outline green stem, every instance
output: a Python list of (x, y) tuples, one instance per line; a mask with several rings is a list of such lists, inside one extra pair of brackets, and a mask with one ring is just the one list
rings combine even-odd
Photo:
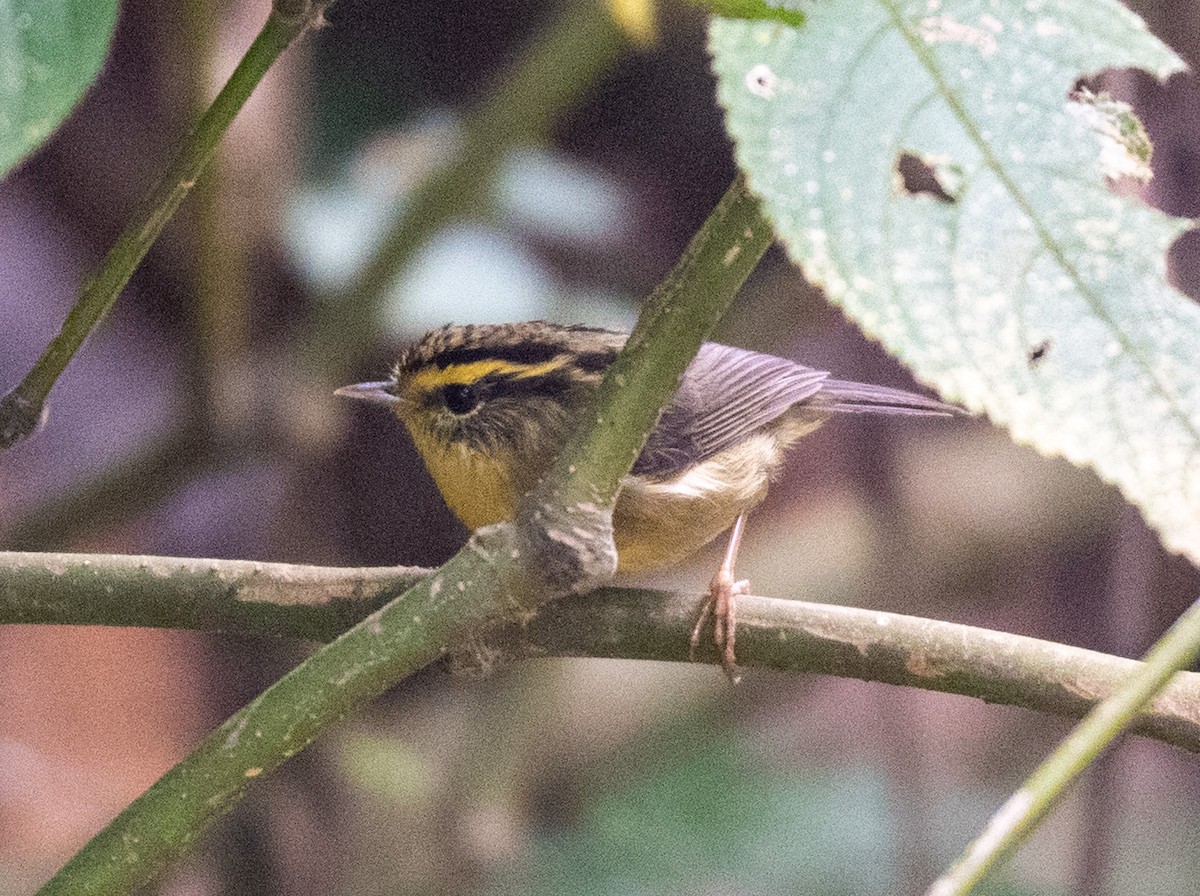
[(556, 596), (590, 590), (604, 583), (615, 571), (617, 561), (610, 517), (623, 477), (629, 472), (697, 350), (719, 321), (744, 282), (773, 241), (773, 230), (761, 213), (760, 204), (739, 174), (687, 247), (682, 258), (645, 303), (635, 329), (598, 388), (592, 406), (582, 415), (587, 424), (575, 430), (547, 475), (517, 508), (518, 548), (527, 553), (526, 568), (531, 575), (531, 609), (545, 600), (545, 592)]
[(727, 18), (757, 21), (776, 21), (795, 28), (803, 27), (805, 20), (804, 14), (798, 10), (781, 8), (764, 0), (690, 0), (691, 4), (704, 9), (713, 15)]
[(126, 555), (17, 552), (0, 552), (0, 624), (97, 625), (189, 629), (266, 637), (289, 637), (328, 642), (430, 574), (428, 569), (397, 567), (373, 568), (341, 568), (249, 561)]
[(109, 311), (139, 263), (204, 170), (227, 128), (271, 65), (297, 36), (320, 22), (320, 10), (311, 3), (287, 3), (299, 11), (285, 13), (278, 3), (241, 61), (206, 112), (164, 176), (106, 256), (99, 270), (87, 281), (62, 326), (23, 381), (0, 400), (0, 448), (8, 447), (32, 433), (42, 416), (47, 396), (90, 332)]
[(1200, 655), (1200, 601), (1196, 601), (1145, 656), (1143, 664), (1116, 693), (1096, 706), (999, 810), (951, 868), (928, 889), (927, 896), (966, 896), (994, 866), (1009, 856), (1053, 809), (1079, 774), (1136, 718), (1146, 704), (1161, 691), (1178, 671), (1194, 663)]
[[(751, 194), (740, 173), (692, 240), (679, 263), (650, 296), (625, 347), (598, 390), (596, 401), (597, 425), (576, 431), (537, 495), (555, 495), (558, 503), (597, 502), (608, 504), (615, 498), (621, 479), (632, 466), (688, 364), (719, 321), (744, 282), (774, 240), (772, 227), (762, 215), (758, 199)], [(632, 371), (643, 368), (654, 371), (652, 376), (634, 377)]]
[(195, 750), (118, 815), (39, 891), (43, 895), (127, 893), (147, 884), (174, 859), (182, 855), (209, 824), (234, 808), (250, 785), (309, 744), (320, 733), (401, 679), (443, 655), (463, 630), (477, 630), (501, 618), (512, 598), (503, 579), (493, 574), (491, 557), (504, 552), (512, 530), (495, 528), (472, 538), (470, 545), (439, 570), (311, 656), (219, 727)]
[[(222, 155), (215, 152), (203, 180), (199, 182), (192, 196), (186, 221), (194, 260), (191, 275), (193, 294), (193, 315), (190, 328), (194, 347), (189, 358), (194, 386), (188, 412), (196, 418), (208, 421), (214, 432), (238, 427), (237, 412), (244, 411), (245, 403), (229, 400), (228, 391), (245, 363), (249, 339), (250, 299), (253, 293), (247, 274), (247, 256), (250, 251), (247, 228), (238, 224), (230, 207), (230, 183)], [(221, 20), (217, 0), (189, 0), (176, 36), (190, 75), (191, 109), (199, 113), (208, 103), (209, 70)]]
[[(315, 653), (237, 713), (92, 839), (41, 891), (43, 895), (126, 892), (149, 882), (173, 859), (182, 854), (210, 823), (233, 808), (251, 783), (273, 770), (327, 729), (389, 687), (461, 643), (506, 619), (599, 577), (593, 568), (562, 582), (547, 579), (543, 567), (544, 552), (527, 546), (552, 542), (544, 521), (533, 517), (480, 530), (446, 565)], [(576, 436), (548, 482), (548, 495), (615, 494), (617, 481), (629, 470), (646, 434), (702, 338), (713, 326), (769, 242), (769, 227), (758, 214), (758, 203), (736, 182), (648, 307), (629, 345), (636, 362), (619, 359), (602, 383), (597, 425), (584, 414), (580, 430), (598, 430), (599, 437)], [(626, 422), (619, 415), (627, 403), (625, 388), (639, 397)], [(597, 477), (594, 486), (579, 481), (576, 471), (584, 468)], [(603, 528), (592, 521), (582, 540), (603, 536)], [(586, 453), (600, 450), (605, 460), (597, 462)], [(649, 343), (654, 339), (665, 340), (661, 350)], [(642, 405), (659, 395), (660, 405)]]

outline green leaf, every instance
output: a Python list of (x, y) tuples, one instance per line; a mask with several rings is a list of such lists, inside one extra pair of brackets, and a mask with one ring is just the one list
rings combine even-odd
[(1106, 67), (1142, 66), (1160, 77), (1182, 68), (1180, 60), (1146, 31), (1141, 21), (1115, 2), (907, 0), (823, 0), (803, 5), (805, 27), (715, 20), (709, 32), (720, 94), (741, 166), (793, 257), (856, 321), (944, 394), (988, 415), (1040, 450), (1091, 466), (1135, 503), (1171, 548), (1200, 562), (1200, 307), (1166, 285), (1165, 250), (1186, 226), (1109, 189), (1107, 177), (1144, 174), (1148, 142), (1133, 112), (1110, 98), (1076, 89), (1077, 81)]
[(0, 176), (5, 173), (37, 146), (64, 120), (97, 74), (107, 52), (117, 13), (117, 0), (12, 0), (0, 4)]

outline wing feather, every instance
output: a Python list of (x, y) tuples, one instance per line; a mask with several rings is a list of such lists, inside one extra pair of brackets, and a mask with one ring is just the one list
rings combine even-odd
[(928, 415), (941, 416), (962, 413), (961, 409), (936, 399), (901, 389), (876, 385), (830, 379), (823, 383), (818, 401), (814, 403), (825, 410), (846, 413), (876, 413), (898, 415)]
[(705, 343), (685, 372), (677, 394), (664, 413), (633, 468), (634, 473), (661, 479), (676, 475), (726, 449), (785, 414), (796, 404), (807, 403), (815, 412), (942, 416), (963, 413), (960, 409), (930, 397), (900, 389), (829, 378), (830, 374), (786, 359), (714, 343)]
[(714, 343), (705, 343), (685, 372), (676, 396), (666, 409), (633, 469), (633, 473), (655, 477), (666, 477), (683, 471), (733, 445), (779, 417), (794, 405), (816, 394), (829, 374), (785, 359)]

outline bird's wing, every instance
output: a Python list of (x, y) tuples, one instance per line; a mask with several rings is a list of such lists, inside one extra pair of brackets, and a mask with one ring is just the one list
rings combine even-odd
[(705, 343), (684, 374), (675, 397), (665, 410), (633, 468), (635, 474), (665, 479), (737, 443), (754, 431), (776, 419), (791, 407), (817, 393), (829, 374), (778, 357), (713, 343)]

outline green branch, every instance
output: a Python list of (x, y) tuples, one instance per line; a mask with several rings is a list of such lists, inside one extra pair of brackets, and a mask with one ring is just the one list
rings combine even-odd
[(110, 310), (139, 263), (192, 188), (214, 154), (219, 140), (271, 65), (296, 37), (321, 23), (322, 4), (297, 0), (277, 0), (264, 26), (163, 177), (106, 256), (99, 270), (87, 281), (62, 326), (23, 381), (0, 400), (0, 448), (6, 448), (31, 434), (42, 418), (49, 393), (90, 332)]
[(60, 553), (0, 552), (0, 624), (27, 623), (178, 628), (330, 641), (399, 594), (426, 578), (430, 570), (401, 568), (346, 569), (247, 561)]
[(742, 19), (756, 21), (776, 21), (798, 29), (804, 25), (805, 17), (802, 11), (770, 3), (765, 0), (689, 0), (692, 4), (706, 10), (712, 14), (723, 18)]
[[(474, 535), (468, 546), (446, 565), (312, 655), (219, 727), (195, 750), (116, 817), (46, 884), (41, 894), (106, 894), (130, 892), (149, 882), (173, 860), (184, 854), (204, 829), (235, 806), (252, 783), (310, 744), (321, 731), (348, 715), (398, 681), (443, 655), (464, 631), (477, 631), (500, 620), (512, 601), (511, 582), (494, 571), (494, 557), (507, 556), (511, 548), (511, 529), (496, 527)], [(381, 588), (385, 597), (397, 594), (411, 581), (400, 571), (393, 571)], [(225, 586), (218, 575), (212, 575), (217, 588)]]
[(773, 240), (773, 230), (761, 213), (758, 199), (751, 194), (739, 174), (693, 239), (676, 267), (650, 296), (628, 341), (597, 391), (593, 425), (575, 432), (541, 486), (523, 502), (522, 515), (545, 513), (550, 507), (583, 508), (597, 505), (611, 508), (623, 476), (630, 470), (664, 407), (674, 393), (681, 375)]
[(929, 888), (926, 896), (966, 896), (994, 866), (1012, 854), (1058, 803), (1076, 778), (1138, 717), (1145, 705), (1158, 695), (1155, 705), (1171, 699), (1163, 688), (1179, 674), (1177, 670), (1191, 666), (1200, 656), (1200, 600), (1185, 612), (1111, 694), (1097, 705), (1001, 808), (953, 866)]
[[(612, 499), (621, 476), (627, 473), (661, 405), (640, 405), (621, 418), (625, 388), (645, 401), (657, 395), (664, 404), (693, 354), (769, 243), (769, 227), (758, 215), (758, 205), (739, 182), (732, 187), (647, 309), (626, 350), (607, 374), (592, 415), (581, 415), (582, 434), (575, 437), (537, 500), (525, 501), (518, 523), (482, 528), (447, 564), (316, 652), (232, 717), (89, 842), (42, 890), (43, 894), (127, 892), (149, 882), (190, 845), (211, 822), (234, 807), (250, 785), (310, 743), (318, 734), (408, 675), (507, 618), (527, 618), (536, 606), (573, 589), (582, 589), (612, 571), (611, 506), (585, 509), (577, 494)], [(560, 512), (571, 516), (573, 538), (568, 542), (554, 537)], [(577, 471), (585, 469), (596, 479), (586, 483)], [(562, 504), (547, 503), (561, 494)]]

